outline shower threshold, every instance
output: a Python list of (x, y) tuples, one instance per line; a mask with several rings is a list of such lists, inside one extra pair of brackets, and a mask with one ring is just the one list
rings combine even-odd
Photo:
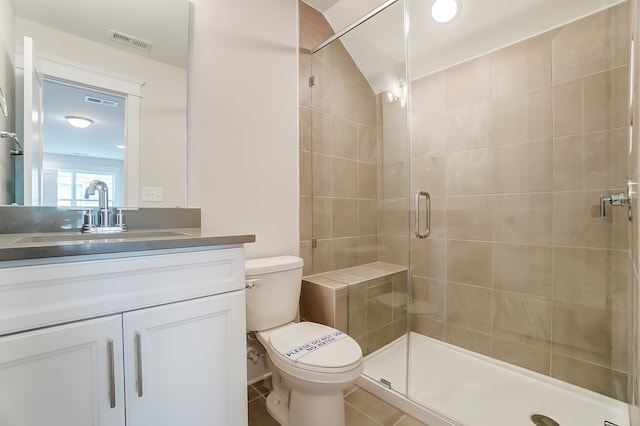
[[(416, 333), (411, 333), (411, 351), (407, 357), (406, 335), (365, 357), (364, 375), (357, 381), (359, 385), (431, 426), (453, 426), (535, 425), (532, 416), (542, 416), (552, 419), (561, 426), (601, 426), (608, 424), (619, 426), (629, 426), (628, 405), (622, 402), (541, 374), (484, 356)], [(410, 367), (409, 382), (409, 400), (403, 397), (407, 385), (404, 367), (408, 359)], [(381, 379), (391, 384), (391, 389), (380, 384)]]

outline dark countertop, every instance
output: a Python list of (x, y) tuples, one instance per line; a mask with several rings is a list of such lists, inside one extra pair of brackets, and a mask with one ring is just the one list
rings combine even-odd
[(214, 246), (229, 246), (255, 242), (255, 235), (229, 235), (210, 233), (203, 234), (199, 228), (184, 228), (180, 229), (167, 229), (130, 231), (125, 233), (103, 234), (84, 234), (76, 232), (66, 233), (62, 232), (50, 233), (0, 234), (0, 262), (8, 262), (0, 266), (5, 267), (17, 266), (16, 260), (22, 266), (42, 263), (44, 259), (63, 262), (74, 261), (74, 259), (61, 259), (71, 256), (100, 255), (110, 254), (114, 257), (130, 256), (136, 252), (144, 252), (162, 250), (189, 249), (201, 249)]

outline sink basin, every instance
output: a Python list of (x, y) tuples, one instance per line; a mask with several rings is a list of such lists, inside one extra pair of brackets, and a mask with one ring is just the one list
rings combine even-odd
[(152, 230), (146, 231), (133, 231), (114, 233), (76, 233), (72, 234), (62, 233), (55, 233), (24, 236), (16, 240), (14, 244), (44, 243), (49, 242), (68, 242), (79, 241), (96, 242), (117, 241), (141, 238), (174, 237), (188, 236), (189, 234), (182, 232), (162, 230), (156, 231)]

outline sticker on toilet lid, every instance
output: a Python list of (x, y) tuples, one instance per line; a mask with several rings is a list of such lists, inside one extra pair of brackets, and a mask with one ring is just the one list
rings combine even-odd
[(286, 357), (293, 361), (295, 361), (303, 356), (334, 342), (342, 339), (348, 337), (348, 335), (340, 331), (336, 331), (336, 332), (320, 337), (299, 346), (284, 353)]

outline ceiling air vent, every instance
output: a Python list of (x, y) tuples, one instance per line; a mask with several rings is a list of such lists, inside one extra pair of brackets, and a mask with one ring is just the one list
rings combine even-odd
[(128, 35), (124, 33), (113, 30), (109, 30), (109, 40), (122, 44), (127, 45), (134, 48), (146, 51), (150, 51), (152, 47), (153, 43)]
[(106, 106), (117, 107), (118, 103), (118, 102), (110, 100), (100, 98), (92, 96), (85, 96), (84, 100), (89, 103), (102, 105)]

